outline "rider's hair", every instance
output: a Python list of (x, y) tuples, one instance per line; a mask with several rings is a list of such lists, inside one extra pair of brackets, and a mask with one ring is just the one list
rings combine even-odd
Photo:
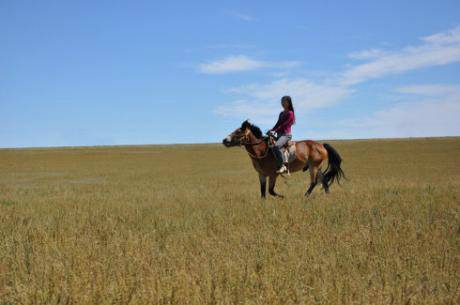
[(284, 101), (288, 102), (288, 106), (289, 110), (293, 112), (294, 116), (294, 122), (293, 122), (295, 125), (295, 113), (291, 97), (289, 96), (284, 96), (281, 98), (281, 102), (285, 102)]

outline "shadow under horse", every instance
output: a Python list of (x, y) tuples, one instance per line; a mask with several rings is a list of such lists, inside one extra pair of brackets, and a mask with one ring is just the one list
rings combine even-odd
[[(310, 184), (304, 196), (309, 196), (319, 181), (322, 185), (325, 192), (329, 193), (329, 188), (334, 181), (340, 184), (340, 179), (345, 176), (341, 166), (342, 159), (336, 150), (329, 144), (323, 144), (310, 140), (302, 140), (295, 143), (295, 160), (289, 163), (289, 168), (290, 172), (305, 171), (310, 170)], [(260, 129), (246, 120), (242, 125), (229, 135), (222, 142), (225, 147), (244, 146), (250, 158), (255, 169), (259, 175), (261, 197), (265, 198), (266, 192), (267, 177), (269, 180), (269, 194), (278, 197), (283, 197), (275, 192), (275, 186), (278, 175), (276, 172), (277, 168), (277, 163), (271, 148), (268, 143), (268, 137), (264, 137)], [(322, 166), (328, 159), (328, 165), (326, 170), (322, 171)]]

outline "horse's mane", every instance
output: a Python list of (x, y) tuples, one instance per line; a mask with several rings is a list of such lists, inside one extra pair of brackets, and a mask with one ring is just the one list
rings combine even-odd
[(241, 129), (244, 130), (247, 128), (249, 128), (256, 138), (261, 139), (263, 138), (263, 134), (260, 128), (255, 125), (252, 124), (247, 120), (243, 122), (241, 126)]

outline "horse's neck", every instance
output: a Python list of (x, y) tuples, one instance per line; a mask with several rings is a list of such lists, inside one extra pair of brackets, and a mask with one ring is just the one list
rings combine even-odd
[(266, 151), (267, 147), (268, 149), (266, 142), (260, 139), (258, 139), (253, 135), (251, 133), (250, 138), (250, 145), (246, 145), (245, 147), (246, 149), (249, 153), (258, 157), (262, 156)]

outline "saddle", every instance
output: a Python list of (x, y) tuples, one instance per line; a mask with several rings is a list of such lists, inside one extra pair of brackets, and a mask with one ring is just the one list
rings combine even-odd
[[(281, 150), (283, 157), (284, 162), (289, 164), (290, 163), (296, 159), (296, 142), (291, 140), (289, 140), (281, 149)], [(270, 147), (272, 147), (273, 146), (276, 139), (273, 137), (269, 135), (268, 138), (268, 142)]]
[(296, 142), (291, 140), (290, 140), (282, 147), (284, 148), (288, 148), (296, 144)]

